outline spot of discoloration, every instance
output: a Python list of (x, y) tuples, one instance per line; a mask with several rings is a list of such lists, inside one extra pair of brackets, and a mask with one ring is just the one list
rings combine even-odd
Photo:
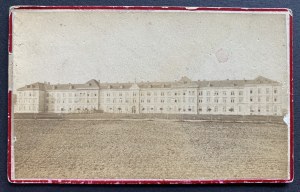
[(227, 62), (229, 58), (229, 54), (228, 51), (222, 48), (218, 50), (215, 55), (216, 55), (216, 57), (219, 63), (223, 63)]

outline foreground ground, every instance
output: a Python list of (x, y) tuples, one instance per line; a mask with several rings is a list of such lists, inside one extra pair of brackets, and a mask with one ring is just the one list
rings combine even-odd
[(233, 123), (211, 122), (189, 122), (169, 120), (125, 120), (121, 121), (115, 120), (22, 120), (14, 120), (14, 133), (16, 140), (14, 144), (15, 164), (15, 175), (16, 179), (25, 178), (86, 178), (90, 179), (105, 178), (133, 178), (184, 179), (213, 179), (288, 178), (288, 135), (287, 127), (283, 124), (273, 123)]

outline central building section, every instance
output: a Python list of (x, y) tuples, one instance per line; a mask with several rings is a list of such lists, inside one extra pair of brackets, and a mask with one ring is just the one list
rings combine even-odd
[(197, 92), (198, 84), (185, 77), (180, 80), (172, 83), (168, 82), (155, 82), (127, 83), (106, 84), (102, 84), (100, 88), (100, 94), (101, 102), (103, 105), (99, 107), (105, 112), (112, 113), (130, 113), (134, 114), (139, 113), (163, 113), (176, 114), (180, 113), (189, 114), (197, 114)]

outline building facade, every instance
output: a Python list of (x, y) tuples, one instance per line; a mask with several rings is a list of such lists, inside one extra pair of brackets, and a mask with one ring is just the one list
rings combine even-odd
[(101, 83), (95, 80), (91, 80), (83, 84), (62, 84), (36, 83), (22, 87), (17, 90), (17, 99), (14, 108), (14, 113), (89, 113), (94, 112), (117, 113), (128, 113), (132, 114), (147, 113), (186, 114), (213, 114), (236, 115), (283, 115), (281, 91), (281, 85), (277, 82), (260, 76), (252, 80), (235, 80), (213, 81), (193, 81), (186, 77), (182, 77), (179, 81), (169, 82), (151, 82), (129, 83)]

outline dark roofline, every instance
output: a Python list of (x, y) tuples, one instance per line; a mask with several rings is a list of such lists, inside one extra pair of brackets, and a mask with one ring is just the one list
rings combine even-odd
[[(94, 79), (90, 80), (85, 83), (81, 84), (70, 84), (72, 83), (64, 84), (57, 84), (43, 83), (37, 82), (17, 89), (18, 91), (27, 90), (54, 90), (83, 89), (129, 89), (132, 85), (137, 84), (141, 88), (182, 88), (187, 87), (185, 88), (218, 87), (240, 87), (248, 85), (268, 84), (273, 85), (280, 85), (280, 83), (276, 81), (266, 78), (262, 76), (258, 76), (257, 78), (250, 80), (245, 80), (247, 79), (241, 80), (211, 80), (185, 81), (161, 82), (154, 82), (122, 83), (101, 83)], [(181, 78), (181, 80), (186, 79), (190, 80), (185, 76)]]

